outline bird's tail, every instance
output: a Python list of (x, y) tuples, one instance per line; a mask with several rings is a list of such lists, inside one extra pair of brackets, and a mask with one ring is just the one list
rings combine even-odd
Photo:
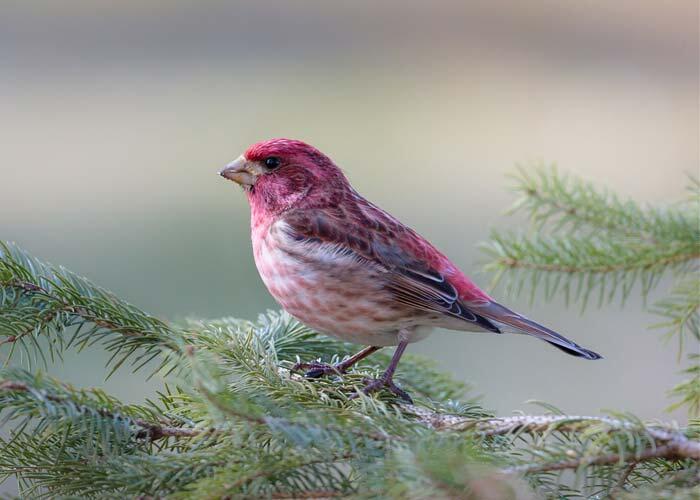
[(474, 307), (470, 304), (469, 309), (474, 312), (494, 322), (501, 330), (530, 335), (545, 341), (568, 354), (590, 360), (602, 359), (601, 355), (593, 351), (584, 348), (554, 331), (527, 318), (501, 305), (494, 301), (484, 304), (480, 304)]

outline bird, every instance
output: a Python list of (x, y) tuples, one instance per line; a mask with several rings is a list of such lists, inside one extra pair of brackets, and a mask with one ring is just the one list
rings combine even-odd
[(521, 333), (540, 339), (570, 355), (589, 360), (601, 359), (600, 355), (577, 344), (558, 333), (502, 305), (482, 290), (445, 255), (418, 233), (359, 194), (351, 185), (342, 170), (324, 153), (300, 140), (277, 138), (256, 143), (218, 172), (221, 176), (240, 185), (246, 194), (251, 210), (251, 239), (256, 267), (269, 292), (290, 315), (314, 330), (353, 343), (368, 346), (335, 365), (317, 362), (299, 363), (293, 369), (305, 369), (308, 378), (344, 373), (357, 362), (384, 347), (396, 346), (388, 366), (381, 376), (367, 381), (363, 391), (367, 394), (386, 389), (402, 400), (411, 401), (410, 396), (393, 381), (394, 373), (408, 345), (427, 338), (435, 328), (493, 333)]

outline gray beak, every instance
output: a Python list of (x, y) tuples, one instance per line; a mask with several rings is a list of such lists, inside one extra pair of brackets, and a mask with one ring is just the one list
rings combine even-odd
[(255, 170), (254, 166), (249, 164), (242, 155), (235, 160), (226, 165), (223, 169), (219, 171), (219, 175), (227, 179), (235, 182), (244, 187), (248, 188), (254, 185), (258, 174)]

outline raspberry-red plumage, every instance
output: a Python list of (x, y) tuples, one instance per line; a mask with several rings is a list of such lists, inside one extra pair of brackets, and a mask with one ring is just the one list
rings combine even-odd
[(375, 345), (397, 344), (401, 340), (413, 341), (425, 337), (429, 328), (436, 326), (459, 330), (515, 331), (536, 336), (573, 355), (595, 360), (598, 355), (579, 346), (558, 334), (502, 306), (481, 290), (442, 253), (424, 238), (361, 196), (353, 189), (340, 169), (320, 151), (300, 141), (285, 139), (274, 139), (253, 145), (244, 154), (246, 161), (260, 163), (273, 157), (278, 168), (264, 173), (247, 192), (252, 212), (251, 223), (255, 260), (262, 278), (273, 296), (293, 315), (314, 328), (352, 341)]

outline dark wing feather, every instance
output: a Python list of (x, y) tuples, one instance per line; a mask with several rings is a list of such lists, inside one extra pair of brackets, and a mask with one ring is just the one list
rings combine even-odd
[(423, 311), (443, 314), (477, 324), (486, 330), (499, 333), (499, 328), (486, 318), (468, 309), (459, 299), (458, 291), (444, 276), (398, 244), (409, 230), (370, 205), (369, 209), (377, 210), (376, 218), (368, 219), (360, 209), (345, 211), (335, 207), (331, 209), (310, 209), (289, 211), (282, 216), (282, 221), (286, 223), (291, 237), (312, 245), (331, 244), (360, 258), (378, 265), (387, 270), (385, 287), (393, 293), (397, 301)]

